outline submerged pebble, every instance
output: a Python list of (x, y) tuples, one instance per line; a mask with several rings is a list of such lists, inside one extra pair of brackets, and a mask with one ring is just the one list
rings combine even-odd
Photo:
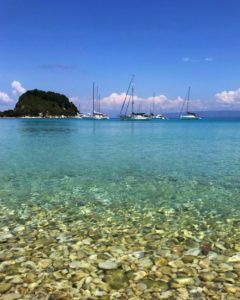
[(2, 292), (2, 294), (8, 291), (9, 289), (10, 291), (11, 285), (10, 283), (0, 283), (0, 295)]
[(102, 262), (101, 261), (98, 265), (98, 266), (100, 269), (109, 270), (116, 269), (118, 268), (118, 264), (114, 261), (109, 260)]

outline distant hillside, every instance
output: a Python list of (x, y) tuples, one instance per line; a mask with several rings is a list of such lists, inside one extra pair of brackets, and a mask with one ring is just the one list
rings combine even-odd
[(20, 96), (18, 101), (14, 109), (15, 110), (9, 110), (1, 113), (0, 116), (5, 117), (21, 117), (26, 116), (35, 117), (39, 116), (43, 117), (56, 116), (75, 116), (78, 112), (77, 107), (71, 102), (69, 100), (66, 96), (58, 93), (51, 92), (47, 92), (35, 89), (36, 90), (31, 90), (26, 92)]

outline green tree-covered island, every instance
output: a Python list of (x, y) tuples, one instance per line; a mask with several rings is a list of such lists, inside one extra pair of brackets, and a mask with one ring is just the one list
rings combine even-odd
[(71, 102), (69, 100), (66, 96), (58, 93), (48, 91), (48, 92), (36, 89), (30, 90), (21, 95), (14, 109), (5, 111), (0, 113), (0, 117), (73, 117), (77, 115), (78, 111), (77, 107)]

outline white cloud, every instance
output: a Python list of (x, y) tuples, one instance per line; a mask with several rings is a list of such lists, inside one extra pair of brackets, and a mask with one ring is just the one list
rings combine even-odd
[(20, 94), (18, 95), (20, 95), (26, 92), (26, 90), (19, 81), (14, 80), (11, 84), (11, 85), (13, 89), (12, 91), (14, 95)]
[(212, 57), (198, 58), (183, 57), (180, 59), (184, 62), (194, 63), (199, 62), (209, 62), (213, 61), (213, 58)]
[[(103, 105), (110, 106), (115, 106), (122, 105), (123, 102), (126, 96), (126, 93), (120, 93), (122, 94), (115, 93), (110, 94), (109, 96), (105, 97), (101, 100), (101, 104)], [(135, 95), (134, 100), (136, 100), (139, 98), (136, 96)]]
[[(179, 96), (173, 99), (169, 99), (167, 96), (163, 95), (159, 94), (161, 95), (156, 95), (154, 99), (155, 107), (156, 111), (179, 111), (184, 101), (184, 99), (180, 97)], [(119, 111), (124, 100), (126, 95), (125, 93), (113, 93), (108, 96), (102, 99), (101, 104), (102, 108), (108, 109), (109, 107), (114, 108)], [(144, 97), (135, 96), (134, 98), (136, 110), (139, 106), (140, 107), (142, 111), (146, 111), (147, 112), (152, 108), (153, 102), (153, 97), (148, 97), (144, 98)], [(193, 100), (191, 103), (191, 107), (194, 109), (200, 109), (204, 106), (203, 105), (201, 100)]]
[(219, 93), (215, 94), (216, 101), (221, 104), (236, 104), (240, 103), (240, 88), (236, 90), (224, 91), (223, 91)]
[(213, 61), (213, 58), (211, 57), (205, 57), (204, 60), (206, 61), (210, 61), (208, 62)]
[(8, 94), (4, 92), (0, 92), (0, 102), (2, 102), (4, 104), (9, 104), (13, 102), (13, 100)]

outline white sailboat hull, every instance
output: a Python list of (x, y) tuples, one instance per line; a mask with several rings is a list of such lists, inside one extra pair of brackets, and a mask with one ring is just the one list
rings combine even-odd
[(182, 120), (197, 120), (202, 119), (200, 117), (192, 115), (181, 115), (180, 118)]
[(155, 115), (157, 116), (153, 116), (152, 119), (165, 120), (166, 120), (166, 117), (162, 115)]
[(146, 116), (140, 115), (128, 115), (126, 116), (121, 116), (121, 120), (132, 121), (141, 121), (150, 120), (150, 118)]
[(88, 114), (83, 117), (83, 119), (96, 120), (108, 120), (109, 118), (109, 116), (105, 114), (101, 113), (99, 113), (95, 112), (92, 116), (92, 114)]

